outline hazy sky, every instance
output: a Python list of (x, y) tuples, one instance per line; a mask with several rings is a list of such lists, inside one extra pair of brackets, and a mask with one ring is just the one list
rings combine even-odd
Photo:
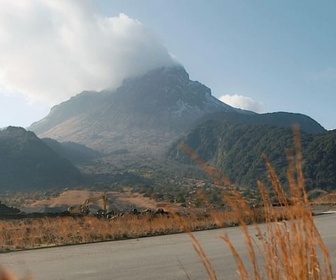
[(117, 87), (126, 76), (138, 75), (156, 67), (181, 63), (190, 74), (191, 79), (200, 81), (212, 89), (213, 95), (231, 105), (261, 112), (285, 111), (302, 113), (311, 116), (327, 129), (336, 129), (336, 31), (336, 1), (284, 0), (253, 1), (199, 0), (132, 0), (101, 1), (69, 0), (0, 0), (0, 127), (11, 125), (26, 126), (46, 116), (51, 107), (84, 90), (100, 90), (107, 87)]

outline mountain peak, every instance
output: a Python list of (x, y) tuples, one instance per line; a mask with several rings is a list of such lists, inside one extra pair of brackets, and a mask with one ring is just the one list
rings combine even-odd
[(211, 95), (211, 89), (197, 81), (193, 81), (189, 79), (189, 75), (183, 66), (179, 65), (180, 66), (164, 67), (153, 70), (142, 76), (125, 80), (122, 86), (113, 93), (119, 96), (115, 101), (123, 103), (123, 107), (128, 102), (127, 106), (136, 111), (150, 111), (154, 115), (156, 111), (158, 117), (166, 114), (181, 117), (191, 116), (192, 119), (199, 118), (205, 114), (220, 111), (237, 111), (238, 109), (232, 107), (220, 101)]
[[(126, 79), (120, 87), (114, 90), (105, 90), (101, 92), (84, 92), (54, 107), (48, 116), (31, 126), (30, 129), (42, 137), (65, 141), (77, 142), (104, 153), (114, 154), (115, 151), (124, 150), (123, 161), (127, 157), (137, 160), (147, 158), (152, 159), (163, 154), (170, 145), (179, 137), (204, 120), (206, 116), (219, 114), (219, 119), (223, 113), (225, 119), (230, 118), (239, 121), (250, 120), (254, 123), (264, 123), (277, 124), (279, 121), (273, 121), (273, 115), (259, 117), (255, 113), (234, 108), (220, 101), (212, 96), (210, 88), (197, 81), (192, 81), (182, 65), (168, 67), (162, 67), (151, 71), (142, 76)], [(291, 117), (286, 115), (280, 116), (284, 127), (298, 119), (295, 116)]]
[(33, 132), (27, 131), (24, 128), (15, 126), (9, 126), (5, 128), (0, 130), (0, 137), (5, 138), (14, 138), (12, 139), (27, 137), (33, 138), (37, 138), (37, 137)]
[(157, 68), (141, 76), (126, 79), (120, 87), (114, 90), (104, 90), (100, 92), (84, 92), (54, 107), (48, 116), (31, 126), (30, 129), (42, 137), (52, 138), (57, 140), (78, 142), (95, 149), (108, 146), (107, 150), (122, 149), (140, 149), (136, 145), (141, 147), (149, 145), (151, 148), (153, 143), (159, 146), (169, 144), (179, 135), (188, 129), (194, 126), (195, 122), (206, 114), (223, 111), (232, 112), (244, 112), (223, 103), (211, 95), (211, 90), (199, 82), (190, 80), (189, 75), (182, 65), (174, 66)]
[(188, 83), (189, 81), (189, 75), (185, 69), (182, 65), (174, 65), (174, 66), (158, 68), (148, 72), (148, 73), (141, 77), (149, 77), (153, 79), (158, 79), (162, 78), (172, 81), (170, 80), (175, 80), (176, 82), (183, 83)]

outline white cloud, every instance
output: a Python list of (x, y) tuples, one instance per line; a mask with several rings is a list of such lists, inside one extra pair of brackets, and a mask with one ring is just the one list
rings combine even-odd
[(42, 0), (14, 1), (0, 0), (0, 85), (10, 91), (18, 91), (33, 100), (47, 103), (51, 105), (62, 101), (83, 90), (99, 90), (109, 87), (118, 87), (124, 78), (139, 75), (157, 67), (173, 65), (175, 61), (162, 44), (142, 23), (123, 14), (113, 17), (105, 17), (98, 13), (91, 1), (77, 0), (70, 1), (66, 0)]
[(220, 100), (225, 103), (231, 106), (242, 109), (249, 110), (260, 113), (263, 109), (263, 104), (260, 102), (256, 101), (249, 97), (244, 96), (235, 94), (236, 95), (224, 95), (219, 97)]

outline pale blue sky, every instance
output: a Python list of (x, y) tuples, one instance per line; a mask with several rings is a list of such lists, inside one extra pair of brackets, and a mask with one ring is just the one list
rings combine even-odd
[[(249, 98), (259, 104), (260, 112), (286, 111), (302, 113), (311, 116), (327, 129), (336, 129), (336, 114), (334, 108), (336, 100), (336, 0), (313, 1), (307, 0), (231, 1), (171, 0), (167, 1), (153, 0), (114, 1), (106, 0), (91, 3), (96, 13), (107, 18), (116, 17), (122, 12), (130, 18), (139, 21), (160, 40), (163, 45), (183, 64), (193, 80), (198, 80), (211, 88), (214, 96), (237, 95)], [(0, 127), (12, 124), (26, 126), (46, 115), (51, 105), (69, 97), (65, 96), (43, 106), (42, 100), (38, 103), (27, 103), (18, 93), (14, 96), (9, 93), (5, 83), (0, 99), (1, 114)], [(48, 91), (47, 85), (42, 90)], [(17, 93), (21, 91), (14, 87)]]

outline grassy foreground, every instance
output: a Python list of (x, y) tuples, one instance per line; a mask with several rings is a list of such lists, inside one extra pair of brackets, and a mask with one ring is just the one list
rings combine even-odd
[[(214, 168), (205, 164), (195, 153), (186, 147), (182, 149), (193, 158), (208, 174), (218, 186), (226, 187), (231, 193), (223, 198), (226, 204), (230, 205), (231, 212), (207, 212), (205, 216), (190, 212), (185, 215), (178, 215), (172, 212), (169, 217), (142, 218), (129, 216), (109, 221), (98, 219), (94, 217), (84, 217), (80, 218), (68, 217), (4, 221), (0, 221), (0, 242), (2, 250), (8, 250), (91, 242), (148, 236), (180, 232), (187, 232), (192, 240), (195, 249), (211, 280), (221, 278), (216, 272), (211, 262), (203, 250), (202, 245), (191, 231), (202, 229), (239, 225), (245, 237), (245, 242), (249, 257), (248, 263), (244, 263), (238, 251), (227, 235), (223, 235), (221, 239), (229, 248), (237, 264), (237, 269), (241, 279), (302, 280), (329, 280), (334, 279), (329, 253), (315, 225), (309, 201), (305, 189), (304, 177), (302, 171), (302, 156), (299, 134), (295, 131), (295, 151), (288, 152), (289, 166), (287, 175), (289, 188), (284, 190), (274, 169), (265, 156), (266, 164), (269, 171), (269, 180), (277, 202), (284, 206), (280, 208), (274, 206), (274, 196), (271, 197), (268, 187), (260, 181), (258, 186), (263, 202), (263, 208), (251, 208), (245, 199), (235, 189), (229, 180)], [(0, 280), (12, 280), (17, 278), (0, 269)], [(259, 222), (266, 222), (266, 232), (261, 230)], [(260, 242), (255, 242), (255, 236), (250, 232), (251, 228), (255, 231)], [(26, 279), (33, 279), (27, 276)]]
[[(234, 191), (233, 184), (222, 174), (214, 168), (206, 164), (191, 150), (187, 147), (183, 147), (184, 151), (199, 164), (218, 185), (222, 185), (232, 189), (231, 195), (226, 198), (226, 202), (230, 205), (234, 212), (238, 214), (238, 223), (245, 237), (245, 242), (249, 256), (249, 263), (244, 263), (238, 251), (227, 235), (221, 237), (222, 241), (227, 245), (236, 261), (238, 271), (241, 279), (260, 279), (283, 280), (287, 279), (294, 280), (313, 279), (311, 280), (323, 279), (327, 280), (336, 279), (333, 274), (329, 253), (314, 223), (311, 207), (305, 188), (305, 182), (302, 167), (303, 163), (299, 130), (294, 128), (294, 150), (287, 151), (289, 165), (287, 173), (288, 189), (284, 189), (273, 167), (264, 154), (264, 158), (269, 172), (269, 181), (274, 194), (270, 196), (270, 189), (262, 182), (258, 180), (258, 186), (264, 206), (263, 217), (266, 223), (266, 232), (262, 231), (257, 220), (253, 220), (253, 210), (239, 193)], [(192, 233), (189, 233), (193, 241), (196, 250), (208, 274), (210, 279), (218, 279), (219, 275), (217, 275), (214, 267), (204, 252), (201, 245)], [(246, 222), (245, 216), (251, 217), (252, 226), (261, 242), (256, 243)], [(273, 204), (274, 199), (283, 206), (283, 213), (279, 216), (277, 209)], [(285, 217), (286, 222), (280, 221)], [(247, 268), (252, 266), (252, 270)]]
[(237, 215), (232, 212), (220, 212), (204, 213), (187, 212), (182, 215), (159, 216), (152, 218), (145, 216), (139, 216), (129, 215), (111, 220), (99, 219), (93, 216), (79, 217), (73, 217), (69, 216), (65, 217), (24, 219), (16, 220), (4, 220), (0, 221), (0, 251), (6, 251), (66, 245), (124, 239), (192, 231), (204, 229), (209, 229), (236, 225), (238, 221)]

